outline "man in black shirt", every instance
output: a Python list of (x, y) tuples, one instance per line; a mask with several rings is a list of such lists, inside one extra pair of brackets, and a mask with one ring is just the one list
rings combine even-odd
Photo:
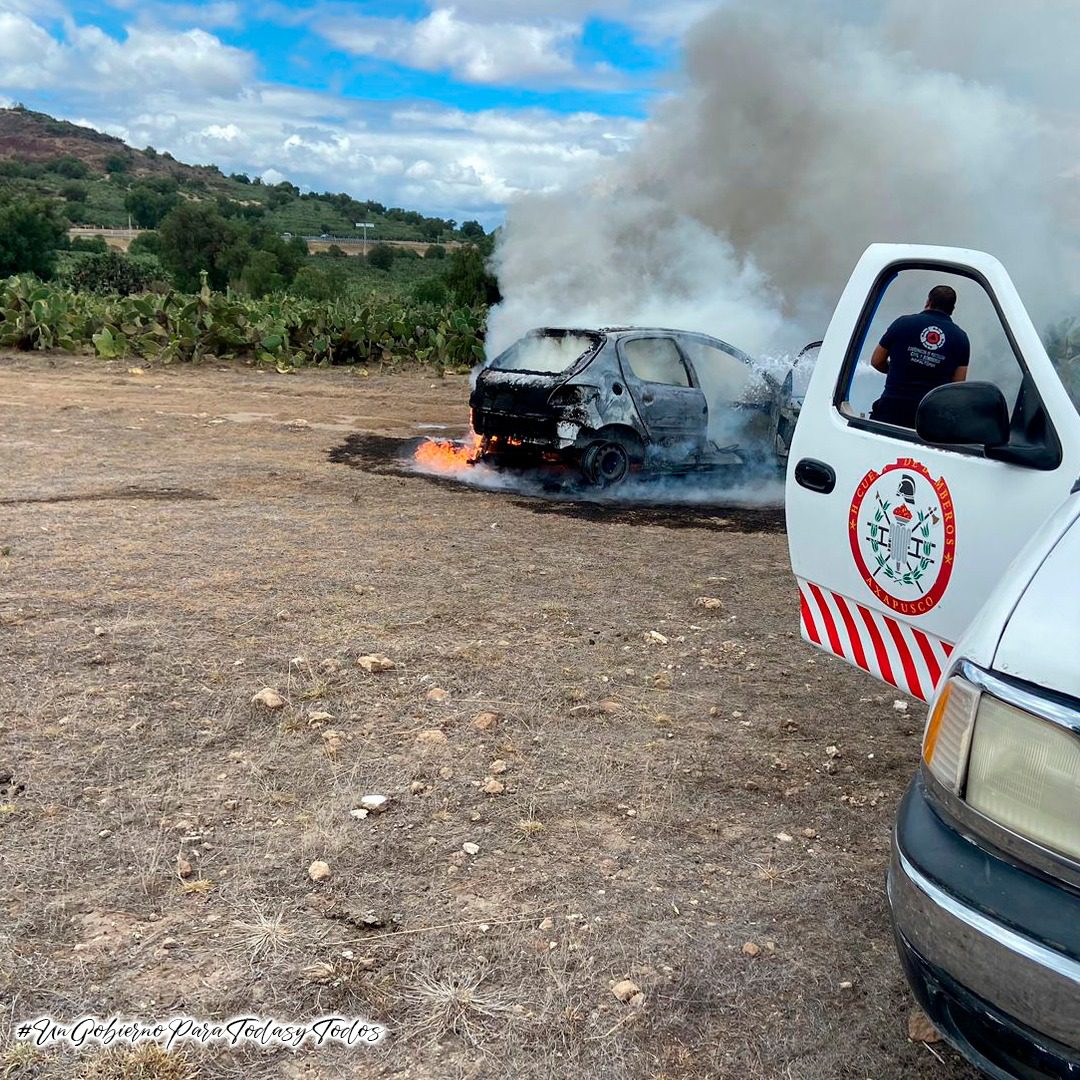
[(900, 317), (891, 324), (873, 353), (870, 364), (877, 370), (886, 374), (885, 390), (870, 410), (871, 419), (914, 429), (917, 408), (921, 400), (933, 388), (951, 382), (960, 382), (966, 378), (970, 354), (970, 344), (967, 335), (951, 318), (957, 299), (956, 290), (946, 285), (937, 285), (930, 291), (925, 309), (920, 313)]

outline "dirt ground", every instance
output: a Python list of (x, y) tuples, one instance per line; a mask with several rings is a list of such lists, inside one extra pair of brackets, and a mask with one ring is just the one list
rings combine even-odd
[[(192, 1077), (375, 1078), (971, 1078), (948, 1047), (908, 1041), (910, 1004), (889, 934), (883, 888), (892, 814), (917, 761), (923, 711), (894, 709), (897, 695), (803, 645), (779, 512), (619, 509), (488, 493), (409, 474), (395, 459), (410, 438), (466, 419), (467, 378), (315, 372), (286, 376), (239, 367), (145, 369), (85, 359), (2, 356), (0, 375), (0, 1076), (185, 1080)], [(46, 1014), (63, 1021), (115, 1014), (146, 1021), (178, 1016), (364, 1017), (390, 1027), (381, 1046), (262, 1050), (186, 1045), (181, 1053), (32, 1051), (12, 1038), (16, 1022)], [(395, 668), (370, 674), (355, 662), (367, 653), (389, 656)], [(384, 813), (351, 814), (369, 794), (390, 796)], [(610, 989), (625, 979), (642, 991), (625, 1004)], [(283, 698), (275, 710), (251, 702), (265, 687)], [(313, 882), (312, 863), (325, 862), (330, 876)]]

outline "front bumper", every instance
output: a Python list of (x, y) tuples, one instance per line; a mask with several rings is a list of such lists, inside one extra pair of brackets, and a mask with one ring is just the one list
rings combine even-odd
[(933, 810), (920, 777), (910, 787), (899, 810), (888, 882), (889, 905), (901, 960), (916, 996), (937, 1027), (960, 1052), (995, 1080), (1034, 1080), (1041, 1077), (1080, 1080), (1080, 958), (1074, 944), (1080, 919), (1080, 899), (1069, 889), (1011, 865), (950, 828)]

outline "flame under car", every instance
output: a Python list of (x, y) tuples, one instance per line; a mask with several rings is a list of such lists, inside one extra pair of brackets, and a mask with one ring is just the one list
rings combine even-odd
[(470, 400), (473, 430), (479, 439), (478, 459), (504, 467), (559, 466), (578, 470), (588, 484), (603, 488), (618, 485), (635, 473), (656, 474), (746, 468), (775, 462), (771, 432), (777, 392), (774, 383), (739, 349), (708, 335), (663, 329), (613, 328), (594, 330), (545, 328), (529, 332), (480, 371)]

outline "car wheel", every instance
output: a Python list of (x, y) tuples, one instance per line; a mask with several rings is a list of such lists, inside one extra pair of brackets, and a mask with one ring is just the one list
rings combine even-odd
[(583, 456), (581, 466), (582, 472), (588, 483), (595, 487), (606, 488), (617, 486), (626, 480), (630, 473), (632, 464), (630, 452), (622, 443), (613, 441), (592, 443)]

